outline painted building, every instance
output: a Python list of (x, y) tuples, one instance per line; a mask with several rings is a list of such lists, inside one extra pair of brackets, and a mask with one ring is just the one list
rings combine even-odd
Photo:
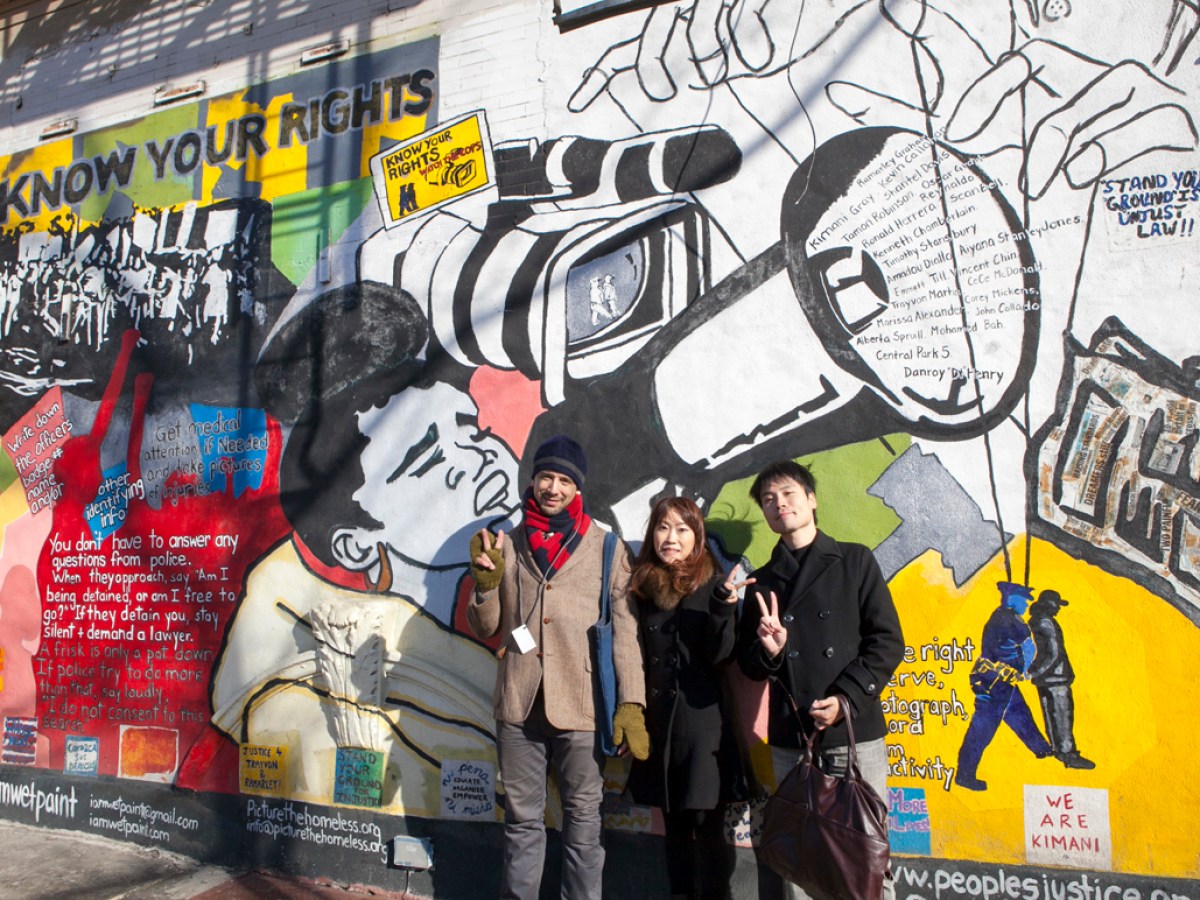
[[(495, 653), (466, 630), (468, 537), (514, 525), (533, 447), (549, 434), (574, 433), (590, 452), (588, 504), (599, 521), (637, 541), (654, 497), (682, 492), (699, 500), (726, 559), (762, 565), (774, 541), (745, 489), (763, 463), (788, 456), (810, 464), (820, 484), (822, 528), (875, 549), (903, 619), (907, 656), (882, 697), (889, 725), (891, 835), (900, 897), (1200, 897), (1194, 660), (1200, 655), (1199, 240), (1200, 11), (1192, 0), (1090, 0), (615, 3), (417, 0), (62, 4), (3, 2), (0, 104), (0, 815), (186, 851), (393, 886), (416, 873), (438, 897), (482, 895), (471, 852), (497, 855), (502, 799), (490, 713)], [(622, 763), (610, 763), (610, 894), (655, 896), (657, 811), (621, 802)], [(764, 765), (759, 689), (730, 672), (751, 764)], [(754, 808), (732, 810), (727, 836), (742, 848), (737, 896), (754, 894)], [(622, 875), (621, 855), (648, 868)]]

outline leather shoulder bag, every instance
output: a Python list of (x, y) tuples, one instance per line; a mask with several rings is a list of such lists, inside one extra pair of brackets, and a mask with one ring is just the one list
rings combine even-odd
[(853, 729), (846, 697), (839, 697), (849, 739), (847, 772), (843, 777), (826, 774), (817, 763), (822, 731), (813, 736), (803, 735), (803, 755), (778, 786), (764, 808), (758, 856), (768, 867), (814, 896), (831, 900), (871, 900), (881, 897), (889, 861), (886, 803), (862, 777), (858, 769)]

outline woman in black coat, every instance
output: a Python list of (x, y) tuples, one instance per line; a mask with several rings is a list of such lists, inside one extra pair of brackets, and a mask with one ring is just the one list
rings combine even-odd
[(733, 657), (736, 639), (736, 584), (725, 578), (707, 545), (702, 512), (690, 499), (674, 497), (661, 499), (653, 508), (645, 541), (634, 566), (631, 588), (638, 601), (647, 683), (646, 720), (651, 742), (650, 758), (632, 764), (627, 791), (633, 802), (661, 807), (664, 814), (668, 871), (672, 898), (727, 899), (734, 852), (723, 836), (724, 807), (740, 770), (734, 738), (725, 717), (719, 668)]

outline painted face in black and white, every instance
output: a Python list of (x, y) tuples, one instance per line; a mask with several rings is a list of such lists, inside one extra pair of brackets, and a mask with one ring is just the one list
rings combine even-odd
[(365, 537), (384, 542), (398, 557), (421, 566), (438, 567), (458, 562), (471, 533), (507, 515), (520, 504), (517, 486), (517, 459), (499, 439), (478, 427), (476, 407), (468, 395), (441, 382), (428, 388), (408, 389), (358, 416), (359, 428), (371, 439), (360, 457), (366, 481), (353, 497), (363, 509), (383, 524), (383, 528)]

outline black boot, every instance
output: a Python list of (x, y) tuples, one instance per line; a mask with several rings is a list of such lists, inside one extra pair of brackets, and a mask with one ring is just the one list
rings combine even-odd
[(955, 778), (955, 783), (963, 788), (974, 791), (983, 791), (987, 789), (987, 783), (973, 776), (967, 775), (963, 773), (958, 773)]
[(1072, 769), (1089, 770), (1094, 769), (1097, 765), (1092, 761), (1085, 758), (1076, 750), (1069, 753), (1060, 754), (1059, 759), (1065, 767)]

